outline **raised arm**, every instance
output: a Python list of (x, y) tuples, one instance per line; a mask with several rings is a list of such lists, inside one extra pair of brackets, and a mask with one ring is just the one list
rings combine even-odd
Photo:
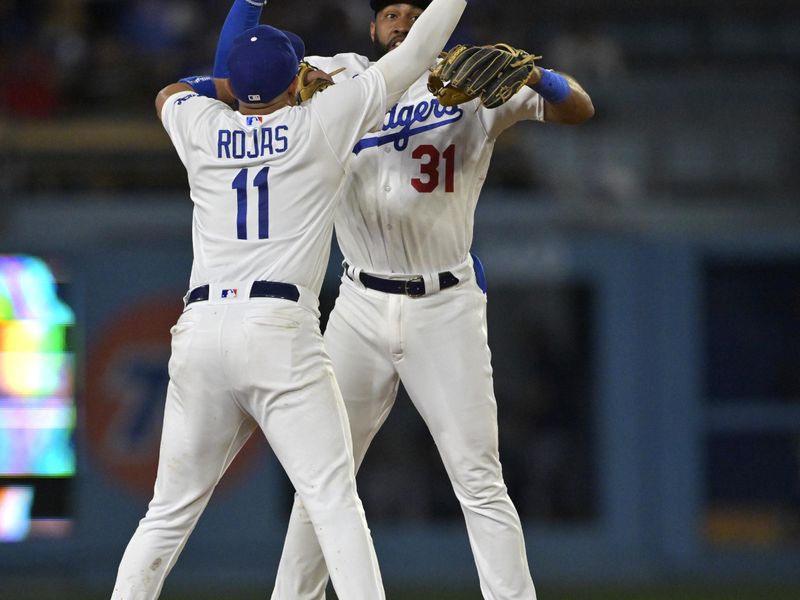
[(419, 17), (400, 46), (384, 55), (375, 65), (384, 76), (387, 88), (387, 107), (395, 104), (406, 90), (418, 78), (433, 64), (449, 38), (466, 6), (466, 0), (434, 0)]
[(212, 75), (216, 78), (227, 78), (229, 74), (227, 63), (227, 58), (234, 38), (244, 31), (259, 24), (263, 6), (266, 4), (266, 0), (234, 0), (221, 30), (215, 54), (215, 60)]
[(179, 82), (168, 85), (159, 92), (155, 101), (156, 112), (159, 118), (165, 102), (170, 95), (184, 91), (194, 91), (201, 94), (218, 99), (229, 104), (233, 103), (235, 99), (226, 83), (228, 75), (227, 58), (234, 38), (243, 31), (258, 24), (266, 0), (234, 0), (221, 30), (216, 50), (212, 76), (196, 76), (184, 78)]
[(568, 124), (579, 124), (593, 117), (595, 111), (590, 96), (574, 78), (566, 74), (546, 69), (536, 66), (531, 73), (527, 85), (539, 93), (545, 99), (544, 112), (544, 121)]
[(227, 84), (227, 79), (204, 77), (189, 77), (175, 83), (170, 84), (160, 90), (155, 99), (155, 106), (158, 117), (161, 118), (162, 109), (166, 101), (171, 95), (183, 92), (195, 92), (200, 94), (218, 99), (229, 104), (236, 100)]

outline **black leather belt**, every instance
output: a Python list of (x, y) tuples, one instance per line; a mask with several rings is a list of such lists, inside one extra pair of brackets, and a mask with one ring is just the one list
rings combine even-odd
[[(277, 298), (289, 300), (297, 302), (300, 296), (298, 288), (295, 285), (281, 282), (261, 281), (255, 281), (251, 288), (249, 298)], [(186, 305), (199, 301), (205, 301), (209, 299), (209, 285), (203, 285), (191, 290), (186, 301)]]
[[(426, 292), (424, 280), (422, 276), (418, 276), (408, 279), (387, 279), (367, 274), (363, 272), (359, 274), (359, 281), (367, 288), (387, 293), (406, 295), (410, 297), (419, 297), (424, 296)], [(440, 290), (446, 289), (459, 283), (459, 279), (449, 271), (438, 273)], [(352, 280), (352, 278), (348, 272), (349, 265), (344, 263), (345, 271)]]

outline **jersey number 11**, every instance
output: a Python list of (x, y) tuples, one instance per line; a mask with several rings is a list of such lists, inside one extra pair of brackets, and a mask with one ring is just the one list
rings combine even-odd
[[(259, 170), (254, 179), (252, 184), (258, 191), (258, 239), (265, 239), (269, 237), (269, 200), (268, 179), (269, 167), (265, 166)], [(237, 231), (237, 239), (247, 240), (247, 214), (248, 196), (247, 192), (248, 168), (243, 168), (232, 181), (232, 189), (236, 190), (237, 200), (237, 217), (236, 221)]]

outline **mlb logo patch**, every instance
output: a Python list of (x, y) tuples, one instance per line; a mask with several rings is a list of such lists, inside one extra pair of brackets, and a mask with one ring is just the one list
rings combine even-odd
[(223, 289), (221, 292), (221, 299), (233, 299), (238, 297), (238, 288), (233, 288), (231, 289)]
[(248, 126), (252, 126), (258, 124), (262, 124), (263, 122), (263, 117), (259, 116), (248, 116), (246, 119), (246, 123)]

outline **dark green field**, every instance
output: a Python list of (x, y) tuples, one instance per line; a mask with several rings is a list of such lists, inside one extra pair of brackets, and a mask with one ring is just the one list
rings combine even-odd
[[(786, 587), (766, 587), (756, 586), (744, 588), (736, 587), (716, 587), (684, 586), (651, 588), (647, 587), (635, 588), (610, 588), (582, 589), (550, 588), (538, 585), (537, 590), (538, 600), (800, 600), (800, 586), (790, 589)], [(388, 600), (480, 600), (481, 596), (477, 590), (473, 593), (452, 593), (442, 592), (428, 593), (408, 591), (397, 591), (387, 590)], [(240, 600), (259, 599), (264, 600), (260, 595), (243, 596)]]
[[(539, 585), (538, 590), (538, 600), (800, 600), (800, 587), (790, 588), (783, 586), (765, 585), (709, 587), (698, 585), (689, 585), (629, 588), (558, 588)], [(7, 588), (0, 597), (4, 600), (107, 600), (110, 593), (80, 591), (64, 586), (34, 585)], [(166, 589), (160, 600), (268, 600), (268, 591), (263, 590), (187, 591), (176, 592)], [(479, 591), (391, 589), (387, 588), (388, 600), (481, 600)], [(328, 594), (329, 600), (335, 600), (335, 595)]]

